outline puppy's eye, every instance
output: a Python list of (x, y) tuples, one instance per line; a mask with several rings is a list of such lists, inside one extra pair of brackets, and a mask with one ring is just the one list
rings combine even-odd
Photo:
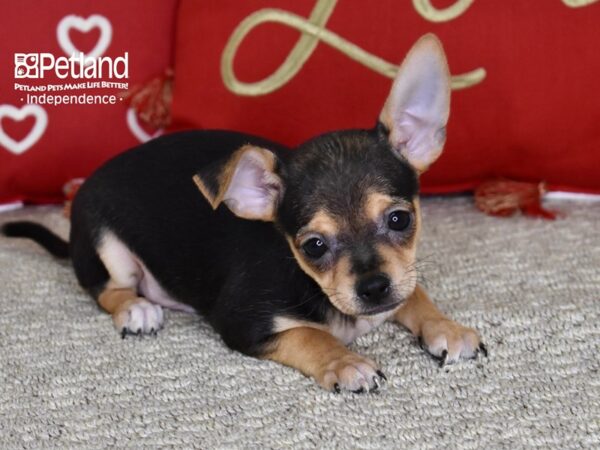
[(411, 217), (410, 213), (406, 211), (399, 210), (397, 211), (393, 211), (388, 217), (388, 226), (391, 230), (398, 231), (402, 231), (406, 230), (409, 226), (411, 222)]
[(327, 252), (328, 248), (324, 241), (319, 238), (311, 238), (302, 244), (302, 248), (306, 255), (314, 259), (317, 259), (321, 257)]

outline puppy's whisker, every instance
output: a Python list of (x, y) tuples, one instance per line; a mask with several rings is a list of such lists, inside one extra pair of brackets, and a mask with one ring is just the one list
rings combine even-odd
[[(306, 298), (302, 301), (298, 303), (286, 308), (280, 309), (280, 311), (285, 312), (290, 310), (295, 309), (308, 303), (318, 298), (318, 297), (324, 295), (320, 292), (318, 292)], [(318, 306), (318, 302), (315, 306), (315, 307)]]

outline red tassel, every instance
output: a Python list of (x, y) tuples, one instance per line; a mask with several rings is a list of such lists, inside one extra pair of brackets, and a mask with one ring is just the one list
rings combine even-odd
[(67, 182), (63, 187), (63, 191), (65, 198), (65, 202), (63, 210), (64, 217), (70, 218), (72, 202), (77, 192), (85, 180), (82, 178), (76, 178)]
[(170, 124), (171, 117), (172, 88), (174, 71), (169, 67), (163, 74), (150, 80), (146, 83), (133, 86), (130, 90), (122, 92), (120, 96), (136, 111), (138, 116), (142, 121), (156, 129), (165, 128)]
[(506, 179), (494, 179), (482, 183), (475, 190), (475, 204), (478, 209), (490, 215), (507, 217), (519, 211), (525, 215), (554, 220), (557, 213), (543, 208), (541, 204), (542, 195), (546, 192), (545, 182), (535, 183), (518, 182)]

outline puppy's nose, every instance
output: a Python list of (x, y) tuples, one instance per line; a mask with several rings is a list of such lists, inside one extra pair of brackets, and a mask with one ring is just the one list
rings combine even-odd
[(381, 274), (369, 276), (364, 278), (357, 283), (356, 290), (359, 297), (366, 302), (378, 302), (387, 297), (390, 292), (390, 280), (386, 275)]

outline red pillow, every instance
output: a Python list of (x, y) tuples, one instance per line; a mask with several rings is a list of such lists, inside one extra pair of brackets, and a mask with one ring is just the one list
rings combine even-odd
[[(239, 80), (251, 84), (270, 76), (283, 64), (300, 36), (294, 25), (305, 26), (309, 16), (323, 14), (327, 3), (335, 6), (323, 28), (385, 61), (373, 65), (385, 72), (385, 62), (399, 64), (410, 47), (425, 32), (435, 32), (444, 43), (452, 73), (456, 76), (482, 68), (466, 79), (474, 85), (454, 91), (446, 150), (423, 179), (424, 192), (445, 192), (471, 189), (485, 179), (502, 176), (524, 181), (547, 181), (549, 188), (600, 193), (600, 98), (597, 79), (600, 72), (600, 60), (596, 43), (600, 41), (600, 2), (577, 8), (568, 5), (579, 3), (567, 0), (548, 0), (543, 7), (537, 2), (471, 2), (459, 0), (398, 2), (394, 0), (382, 0), (373, 5), (359, 2), (296, 2), (280, 0), (212, 1), (182, 0), (178, 14), (173, 112), (173, 127), (229, 128), (254, 133), (291, 145), (328, 130), (355, 127), (372, 127), (390, 89), (393, 66), (385, 76), (354, 61), (341, 51), (320, 41), (302, 66), (297, 54), (289, 57), (302, 67), (277, 89), (262, 95), (239, 95), (226, 86), (221, 70), (224, 50), (241, 21), (258, 19), (258, 24), (241, 41), (233, 59), (232, 74)], [(287, 23), (260, 23), (268, 17)], [(263, 8), (280, 8), (284, 13), (265, 12)]]
[[(90, 0), (19, 0), (2, 5), (2, 37), (0, 41), (0, 65), (2, 72), (0, 79), (0, 203), (14, 201), (53, 202), (63, 199), (62, 187), (70, 179), (86, 176), (100, 164), (117, 153), (150, 137), (155, 132), (141, 125), (136, 116), (118, 96), (126, 82), (129, 88), (163, 72), (171, 63), (176, 0), (105, 0), (101, 2)], [(69, 57), (73, 52), (103, 59), (102, 76), (93, 76), (93, 63), (81, 65), (79, 61), (58, 62), (60, 57)], [(50, 69), (42, 71), (39, 64), (50, 65), (50, 57), (39, 54), (50, 53), (56, 65), (69, 64), (68, 68)], [(48, 105), (47, 101), (65, 102), (65, 97), (74, 104)], [(59, 90), (79, 83), (85, 83), (83, 88)], [(94, 83), (119, 83), (96, 89)], [(87, 95), (92, 96), (92, 105), (88, 101)], [(127, 60), (127, 73), (125, 73), (125, 56)]]

